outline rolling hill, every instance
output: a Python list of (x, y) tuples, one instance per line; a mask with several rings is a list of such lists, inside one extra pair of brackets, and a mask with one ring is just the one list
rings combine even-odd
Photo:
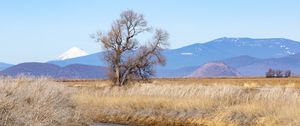
[(69, 65), (64, 67), (60, 67), (56, 65), (47, 63), (40, 63), (33, 62), (29, 63), (24, 63), (13, 66), (4, 70), (0, 72), (0, 75), (12, 76), (14, 77), (19, 75), (38, 76), (47, 76), (59, 79), (91, 79), (102, 78), (106, 78), (106, 69), (105, 67), (76, 64)]
[(0, 75), (4, 75), (15, 76), (22, 74), (22, 75), (39, 76), (54, 76), (56, 73), (60, 68), (59, 66), (51, 64), (44, 63), (30, 62), (28, 63), (22, 63), (8, 68), (0, 72)]
[(210, 62), (212, 63), (207, 63), (201, 66), (189, 75), (187, 76), (190, 77), (235, 77), (240, 76), (239, 72), (234, 68), (231, 67), (221, 62)]

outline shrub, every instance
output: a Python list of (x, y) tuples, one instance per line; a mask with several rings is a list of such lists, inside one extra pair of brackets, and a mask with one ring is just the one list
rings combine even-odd
[(284, 74), (285, 77), (290, 77), (291, 75), (291, 70), (286, 70)]
[(290, 77), (291, 75), (291, 70), (285, 70), (287, 71), (279, 70), (275, 70), (270, 68), (266, 73), (266, 77), (268, 78), (272, 78), (277, 77), (277, 78), (286, 77)]
[(275, 71), (273, 69), (269, 69), (266, 73), (266, 77), (268, 78), (275, 77)]

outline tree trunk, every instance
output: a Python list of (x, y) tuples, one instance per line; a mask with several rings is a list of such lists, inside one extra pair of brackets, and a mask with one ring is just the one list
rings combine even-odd
[(121, 78), (121, 85), (124, 85), (126, 82), (127, 81), (127, 77), (131, 69), (129, 69), (131, 68), (127, 69), (124, 73)]
[(116, 54), (116, 64), (115, 71), (116, 81), (116, 85), (121, 86), (121, 76), (122, 78), (121, 73), (121, 64), (120, 66), (121, 59), (121, 55), (118, 51)]
[(121, 86), (120, 79), (120, 66), (118, 64), (115, 69), (116, 74), (115, 72), (116, 78), (116, 85)]

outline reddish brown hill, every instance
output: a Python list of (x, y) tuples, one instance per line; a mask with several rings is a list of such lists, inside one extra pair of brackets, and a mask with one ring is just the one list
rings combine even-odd
[(187, 77), (227, 77), (236, 76), (240, 76), (239, 72), (233, 68), (223, 63), (219, 62), (211, 62), (213, 63), (208, 63), (201, 66), (191, 74)]

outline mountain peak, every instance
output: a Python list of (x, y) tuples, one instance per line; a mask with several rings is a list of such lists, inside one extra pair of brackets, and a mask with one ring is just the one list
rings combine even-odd
[(81, 49), (77, 47), (73, 47), (71, 48), (65, 52), (60, 55), (57, 59), (60, 60), (64, 60), (74, 58), (88, 55), (88, 53)]
[(236, 41), (234, 42), (241, 41), (246, 41), (253, 40), (255, 39), (244, 37), (221, 37), (223, 38), (219, 38), (214, 40), (212, 40), (217, 42), (220, 41), (224, 42), (225, 41), (226, 42), (227, 41), (231, 42), (229, 41)]

